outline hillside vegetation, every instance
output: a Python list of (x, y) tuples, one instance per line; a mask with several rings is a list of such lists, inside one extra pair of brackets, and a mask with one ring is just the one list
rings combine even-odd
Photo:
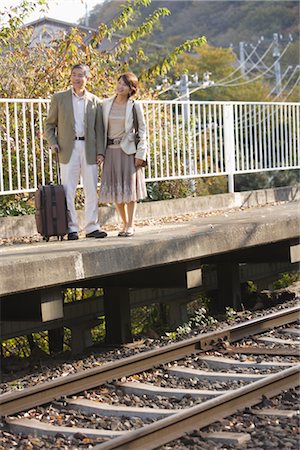
[[(278, 34), (278, 46), (280, 53), (281, 72), (283, 76), (282, 85), (285, 90), (284, 95), (278, 96), (274, 99), (287, 99), (292, 102), (298, 99), (299, 91), (296, 87), (299, 73), (297, 66), (299, 62), (299, 19), (300, 5), (299, 1), (272, 0), (264, 1), (246, 0), (238, 1), (223, 0), (217, 1), (187, 0), (152, 0), (150, 7), (141, 7), (129, 25), (131, 29), (145, 21), (156, 10), (166, 6), (172, 13), (167, 17), (162, 17), (159, 23), (153, 28), (152, 33), (142, 40), (148, 63), (155, 64), (158, 57), (165, 57), (176, 46), (181, 44), (184, 40), (206, 36), (208, 47), (202, 47), (179, 59), (179, 63), (169, 75), (173, 80), (179, 77), (181, 73), (186, 72), (190, 75), (197, 72), (200, 78), (207, 72), (211, 72), (214, 82), (227, 78), (226, 85), (196, 93), (192, 99), (201, 99), (270, 100), (269, 94), (275, 87), (276, 83), (274, 67), (274, 33)], [(90, 25), (96, 28), (102, 23), (110, 24), (121, 12), (125, 0), (106, 0), (93, 8), (90, 15)], [(236, 88), (229, 75), (240, 62), (240, 41), (244, 42), (244, 58), (247, 62), (244, 68), (249, 78), (257, 77), (258, 83), (241, 82), (239, 72), (235, 75), (238, 81)], [(129, 68), (140, 74), (146, 60), (141, 60), (139, 65), (129, 63)], [(134, 48), (138, 48), (140, 42), (136, 41)], [(254, 46), (258, 51), (253, 51)]]
[[(150, 6), (141, 10), (141, 16), (137, 17), (137, 21), (142, 21), (155, 9), (166, 6), (171, 12), (171, 17), (162, 21), (162, 25), (152, 36), (151, 41), (166, 46), (175, 46), (184, 39), (189, 39), (204, 35), (211, 46), (227, 47), (231, 44), (238, 46), (239, 41), (255, 42), (262, 36), (268, 39), (272, 39), (274, 33), (282, 34), (287, 39), (290, 32), (294, 38), (298, 40), (299, 26), (299, 1), (255, 1), (251, 0), (235, 1), (203, 1), (192, 0), (186, 1), (178, 0), (154, 0)], [(95, 6), (90, 15), (90, 26), (97, 27), (101, 22), (108, 23), (118, 14), (125, 1), (119, 0), (107, 0), (100, 4)]]

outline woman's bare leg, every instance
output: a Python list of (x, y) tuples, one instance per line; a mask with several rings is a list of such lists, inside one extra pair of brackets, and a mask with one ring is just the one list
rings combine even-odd
[(124, 203), (116, 203), (116, 208), (119, 215), (120, 216), (123, 223), (123, 230), (121, 231), (126, 231), (128, 226), (128, 221), (126, 208)]
[(135, 202), (129, 202), (131, 203), (127, 203), (127, 217), (128, 219), (127, 224), (127, 228), (134, 228), (135, 219), (136, 209), (137, 203)]

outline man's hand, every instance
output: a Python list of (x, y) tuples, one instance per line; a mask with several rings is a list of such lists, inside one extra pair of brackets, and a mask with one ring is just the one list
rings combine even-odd
[(97, 155), (97, 164), (101, 167), (104, 162), (104, 155), (100, 154), (101, 155)]
[(59, 144), (54, 144), (50, 146), (50, 150), (53, 152), (57, 152), (57, 154), (60, 150), (59, 146), (57, 145)]

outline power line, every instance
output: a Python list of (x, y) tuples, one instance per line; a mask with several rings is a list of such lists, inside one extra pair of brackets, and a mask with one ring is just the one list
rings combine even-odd
[[(255, 62), (252, 58), (251, 56), (249, 59), (250, 62), (252, 62), (253, 66), (251, 69), (252, 71), (254, 66), (254, 68), (258, 71), (261, 72), (263, 72), (263, 68), (262, 70), (258, 65), (257, 62)], [(265, 64), (261, 59), (260, 64), (264, 66), (264, 68), (267, 68), (266, 64)], [(256, 52), (255, 53), (258, 58), (260, 58), (259, 55), (258, 56)], [(248, 54), (245, 51), (246, 55)]]
[(295, 88), (295, 87), (299, 85), (300, 78), (300, 74), (297, 79), (289, 92), (283, 100), (285, 102), (287, 99), (291, 94)]
[[(274, 32), (272, 41), (261, 57), (258, 55), (257, 50), (263, 39), (263, 37), (258, 42), (256, 46), (252, 46), (252, 50), (249, 54), (247, 53), (242, 63), (235, 70), (225, 77), (220, 80), (215, 82), (209, 79), (210, 73), (205, 73), (204, 76), (203, 82), (198, 83), (198, 77), (195, 83), (189, 82), (186, 74), (182, 75), (180, 80), (176, 81), (174, 85), (168, 86), (159, 93), (160, 95), (170, 90), (177, 92), (177, 97), (172, 101), (177, 101), (181, 99), (188, 100), (190, 99), (190, 95), (200, 89), (204, 89), (210, 87), (235, 87), (249, 84), (265, 76), (275, 67), (276, 84), (269, 94), (270, 95), (280, 87), (280, 94), (282, 91), (281, 86), (281, 82), (286, 76), (292, 66), (288, 67), (281, 77), (280, 61), (290, 46), (293, 38), (289, 35), (289, 41), (280, 55), (278, 43), (278, 34)], [(237, 77), (229, 80), (237, 71), (241, 70), (243, 63), (251, 61), (253, 65), (250, 68), (250, 69)], [(272, 65), (268, 67), (263, 61), (272, 48), (273, 46), (273, 57), (276, 58)], [(234, 83), (254, 71), (256, 68), (260, 73), (253, 78), (238, 83)], [(295, 70), (285, 85), (284, 89), (287, 87), (295, 72)], [(259, 58), (255, 63), (252, 59), (253, 54)], [(191, 91), (188, 86), (196, 86)], [(262, 70), (259, 65), (265, 66), (265, 70)], [(178, 95), (178, 89), (181, 94), (182, 95)], [(186, 80), (182, 80), (185, 75)], [(193, 77), (197, 77), (196, 73)], [(167, 83), (166, 79), (163, 83)]]
[[(293, 67), (292, 65), (289, 65), (282, 76), (282, 80), (284, 79), (287, 74)], [(270, 97), (272, 93), (276, 90), (277, 86), (276, 83), (275, 85), (269, 93), (267, 97), (266, 98)]]
[[(267, 76), (270, 71), (270, 67), (266, 65), (264, 61), (263, 61), (273, 46), (273, 53), (274, 63), (271, 67), (272, 69), (274, 66), (274, 71), (276, 80), (276, 84), (275, 91), (279, 91), (281, 87), (281, 81), (282, 77), (281, 74), (280, 61), (282, 57), (285, 53), (293, 40), (292, 36), (289, 34), (289, 41), (281, 55), (278, 42), (278, 33), (273, 33), (273, 39), (268, 47), (261, 57), (257, 54), (258, 44), (256, 46), (252, 46), (253, 50), (249, 54), (246, 52), (244, 43), (240, 41), (240, 46), (241, 58), (244, 62), (238, 67), (243, 71), (239, 76), (228, 80), (232, 74), (236, 72), (237, 69), (228, 76), (218, 81), (217, 81), (215, 85), (232, 86), (237, 86), (249, 83), (248, 81), (246, 81), (236, 84), (233, 83), (243, 78), (248, 75), (255, 70), (260, 72), (262, 76)], [(243, 70), (243, 65), (248, 61), (250, 61), (254, 64), (247, 71)], [(254, 63), (253, 56), (254, 55), (258, 56), (258, 60)], [(254, 79), (252, 78), (250, 82), (254, 81), (261, 77), (255, 77)], [(266, 70), (262, 70), (261, 66), (265, 67)], [(264, 40), (263, 36), (260, 40)], [(282, 37), (280, 34), (280, 40)], [(229, 81), (224, 82), (225, 80)]]
[[(252, 122), (258, 118), (259, 114), (257, 111), (253, 114), (251, 111), (250, 113), (248, 112), (246, 113), (247, 117), (251, 117)], [(290, 81), (294, 75), (296, 70), (300, 68), (300, 65), (299, 65), (297, 66), (296, 66), (292, 74), (289, 78), (285, 86), (281, 91), (282, 92), (288, 85)], [(300, 75), (299, 74), (298, 78), (294, 84), (292, 88), (285, 98), (282, 100), (285, 101), (287, 99), (294, 89), (298, 82), (300, 77)], [(273, 98), (273, 101), (275, 101), (279, 95), (277, 95), (277, 96)], [(283, 76), (283, 77), (287, 74), (288, 70), (286, 70)], [(271, 117), (272, 114), (275, 114), (273, 113), (269, 113), (268, 117)], [(288, 66), (291, 68), (292, 68), (292, 66)]]
[[(215, 86), (219, 86), (234, 87), (243, 85), (248, 84), (262, 77), (270, 71), (278, 62), (283, 56), (289, 47), (290, 43), (288, 43), (284, 50), (276, 61), (267, 69), (259, 75), (249, 80), (244, 81), (244, 82), (234, 84), (230, 84), (224, 83), (226, 84), (221, 84), (218, 82), (216, 82)], [(236, 81), (238, 78), (242, 78), (240, 77), (239, 76), (236, 80), (232, 80), (232, 81)]]
[[(248, 61), (247, 60), (251, 57), (253, 52), (252, 52), (246, 60), (244, 60), (242, 64), (241, 64), (232, 72), (221, 80), (220, 81), (220, 82), (224, 82), (225, 80), (229, 78), (234, 74), (239, 71), (240, 71), (244, 63)], [(259, 44), (260, 46), (261, 41), (258, 41), (258, 42), (254, 50), (253, 51), (258, 48)]]
[[(272, 47), (273, 45), (273, 43), (272, 43), (263, 55), (249, 71), (244, 74), (247, 75), (252, 72), (265, 57)], [(272, 66), (267, 68), (262, 74), (263, 75), (269, 72), (271, 67), (272, 68), (274, 67), (276, 62), (274, 62)], [(281, 58), (286, 51), (290, 43), (288, 43), (286, 47), (280, 56), (279, 59), (281, 59)], [(239, 79), (243, 78), (243, 76), (241, 74), (240, 76), (230, 81), (231, 82), (237, 81)], [(225, 85), (230, 85), (227, 83), (225, 83)]]
[[(273, 43), (271, 43), (265, 52), (262, 56), (253, 67), (251, 67), (246, 73), (244, 70), (244, 74), (242, 74), (235, 78), (231, 80), (228, 81), (231, 82), (239, 80), (241, 78), (243, 78), (254, 70), (257, 66), (266, 56), (271, 49), (273, 45)], [(225, 77), (226, 78), (221, 80), (217, 83), (223, 83), (223, 81), (227, 78)], [(237, 69), (230, 74), (230, 76), (237, 71)], [(252, 55), (252, 51), (250, 55), (251, 57)], [(238, 69), (240, 69), (239, 67)]]
[[(181, 95), (177, 97), (172, 101), (177, 101), (181, 99), (189, 100), (190, 98), (190, 94), (200, 89), (205, 89), (214, 85), (216, 85), (214, 81), (210, 80), (210, 77), (211, 73), (209, 72), (204, 72), (203, 76), (203, 80), (202, 82), (198, 82), (198, 78), (194, 83), (188, 82), (188, 78), (186, 74), (182, 74), (181, 81), (179, 85), (182, 95)], [(189, 89), (189, 85), (196, 85), (195, 90), (194, 88), (191, 92)]]
[(300, 65), (296, 65), (292, 73), (288, 79), (285, 85), (274, 98), (273, 100), (276, 100), (287, 87), (297, 70), (299, 70), (300, 66)]
[(260, 62), (266, 69), (268, 67), (264, 62), (262, 59), (260, 59), (260, 57), (256, 51), (255, 53), (257, 58), (261, 60), (260, 61)]

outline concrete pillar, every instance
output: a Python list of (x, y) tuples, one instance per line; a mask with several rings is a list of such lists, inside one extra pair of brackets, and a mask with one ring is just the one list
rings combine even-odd
[(217, 266), (218, 292), (218, 302), (217, 309), (221, 311), (225, 309), (228, 305), (238, 310), (240, 309), (241, 301), (240, 274), (239, 276), (239, 264), (234, 262), (233, 263), (227, 262), (225, 263), (218, 263)]
[(49, 350), (50, 354), (52, 354), (59, 353), (63, 351), (64, 334), (64, 330), (63, 326), (58, 328), (48, 330), (48, 338)]
[(76, 354), (83, 353), (84, 351), (87, 347), (91, 347), (93, 344), (90, 326), (87, 322), (82, 324), (78, 324), (71, 327), (71, 352), (72, 354)]
[(169, 308), (168, 321), (168, 325), (172, 328), (176, 329), (175, 328), (181, 325), (186, 322), (187, 322), (188, 318), (187, 309), (187, 301), (186, 303), (178, 302), (175, 301), (173, 302), (168, 303)]
[(63, 308), (63, 298), (61, 285), (50, 288), (46, 288), (42, 290), (38, 290), (29, 292), (17, 293), (7, 296), (1, 297), (0, 308), (1, 306), (1, 319), (9, 321), (40, 321), (45, 322), (63, 318), (64, 313)]
[(130, 307), (130, 295), (129, 288), (107, 287), (104, 290), (104, 306), (106, 330), (106, 343), (117, 345), (132, 342)]

